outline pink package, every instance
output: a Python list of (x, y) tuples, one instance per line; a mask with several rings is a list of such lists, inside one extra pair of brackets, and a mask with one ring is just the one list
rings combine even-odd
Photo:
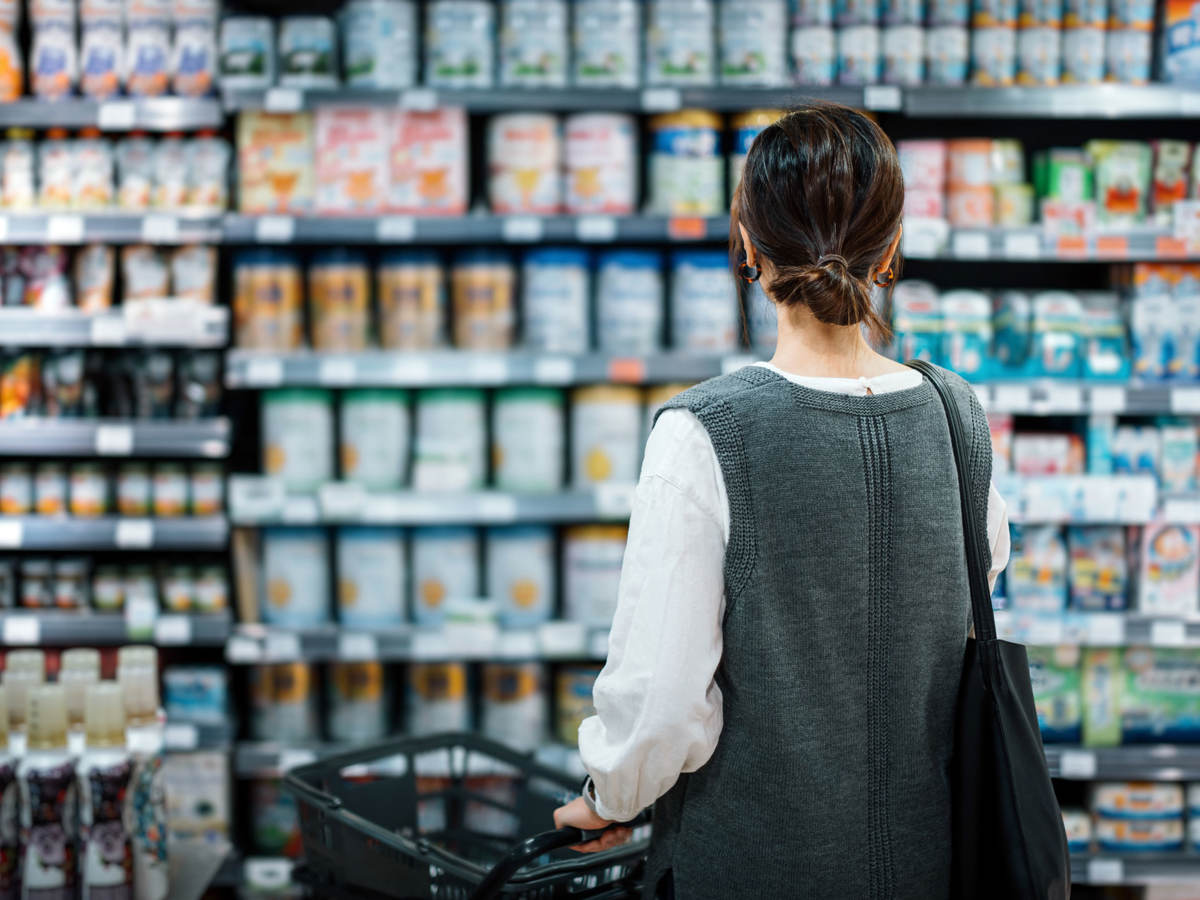
[(316, 114), (316, 213), (339, 215), (370, 214), (383, 212), (389, 177), (389, 115), (387, 110), (372, 108), (338, 107), (321, 107)]
[(393, 114), (391, 156), (391, 182), (388, 204), (391, 211), (410, 214), (463, 215), (467, 208), (468, 150), (467, 117), (462, 108), (444, 108), (427, 112), (399, 111)]
[(945, 184), (947, 151), (946, 142), (941, 140), (905, 140), (897, 142), (897, 149), (906, 189), (929, 189), (940, 190)]
[(920, 188), (916, 189), (906, 189), (903, 214), (907, 218), (944, 218), (946, 214), (945, 196), (943, 191), (939, 189), (931, 189)]
[(1015, 434), (1012, 440), (1012, 468), (1017, 474), (1025, 477), (1078, 474), (1082, 473), (1084, 454), (1082, 438), (1075, 434)]

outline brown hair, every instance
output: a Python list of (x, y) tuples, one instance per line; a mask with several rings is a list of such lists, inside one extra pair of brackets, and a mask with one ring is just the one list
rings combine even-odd
[[(783, 308), (806, 304), (819, 321), (839, 325), (865, 324), (879, 337), (889, 331), (870, 300), (875, 269), (899, 230), (904, 198), (903, 178), (893, 143), (870, 117), (838, 104), (816, 104), (795, 109), (762, 131), (752, 143), (732, 205), (731, 252), (735, 261), (745, 258), (738, 223), (744, 226), (756, 251), (770, 263), (770, 282), (765, 286), (770, 297)], [(898, 251), (892, 269), (899, 270)]]

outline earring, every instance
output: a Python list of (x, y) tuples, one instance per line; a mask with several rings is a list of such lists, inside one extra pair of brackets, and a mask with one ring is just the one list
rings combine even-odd
[(895, 277), (892, 267), (889, 265), (885, 273), (882, 274), (882, 281), (880, 275), (877, 274), (874, 280), (874, 285), (881, 287), (887, 287), (891, 285)]
[(738, 267), (738, 273), (741, 278), (748, 283), (752, 283), (759, 280), (761, 276), (761, 271), (758, 266), (752, 265), (743, 260)]

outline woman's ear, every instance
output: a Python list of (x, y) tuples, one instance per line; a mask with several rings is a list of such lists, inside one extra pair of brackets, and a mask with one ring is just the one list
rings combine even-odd
[(903, 232), (903, 226), (901, 225), (875, 270), (872, 274), (872, 278), (887, 272), (892, 266), (896, 254), (899, 248)]
[(757, 256), (757, 252), (744, 226), (740, 222), (738, 224), (741, 240), (747, 263), (751, 266), (758, 266)]

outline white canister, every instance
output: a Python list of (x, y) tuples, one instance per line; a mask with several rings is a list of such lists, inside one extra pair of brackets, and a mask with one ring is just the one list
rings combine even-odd
[(415, 737), (468, 730), (470, 726), (470, 699), (467, 687), (467, 666), (462, 663), (433, 663), (429, 664), (413, 664), (408, 667), (409, 687), (407, 701), (407, 733)]
[(504, 0), (501, 7), (500, 54), (500, 82), (506, 86), (539, 87), (562, 87), (566, 85), (568, 46), (567, 35), (568, 13), (566, 0)]
[(601, 351), (626, 355), (650, 355), (661, 350), (664, 315), (664, 292), (661, 254), (655, 251), (637, 249), (609, 251), (599, 256), (596, 269), (596, 302), (597, 346)]
[(416, 82), (418, 33), (415, 3), (410, 0), (350, 0), (342, 9), (339, 20), (342, 43), (343, 68), (346, 86), (384, 89), (409, 87)]
[(633, 214), (637, 203), (639, 158), (637, 148), (635, 123), (629, 115), (604, 113), (584, 113), (567, 117), (565, 121), (565, 196), (566, 212), (573, 214), (590, 213)]
[(408, 467), (410, 422), (407, 391), (387, 389), (358, 389), (345, 391), (341, 396), (340, 419), (340, 453), (342, 476), (345, 480), (361, 484), (367, 488), (384, 490), (398, 488), (404, 481)]
[(714, 0), (650, 0), (647, 6), (646, 59), (646, 85), (711, 85), (714, 81)]
[(338, 618), (342, 625), (353, 627), (395, 626), (405, 621), (405, 596), (407, 584), (404, 536), (402, 530), (394, 528), (348, 527), (337, 530), (336, 549), (338, 577)]
[(383, 665), (377, 661), (331, 663), (328, 670), (327, 691), (329, 707), (329, 737), (334, 741), (354, 742), (358, 743), (382, 739), (386, 735), (388, 727), (388, 707)]
[(558, 121), (554, 115), (535, 113), (517, 113), (493, 117), (488, 127), (488, 190), (492, 211), (503, 214), (518, 213), (553, 214), (561, 209), (561, 178), (560, 174), (561, 144)]
[(232, 16), (222, 20), (219, 38), (219, 58), (220, 82), (222, 89), (240, 89), (253, 90), (270, 88), (274, 83), (276, 66), (274, 25), (271, 19), (266, 17)]
[(873, 25), (854, 25), (838, 29), (838, 83), (845, 85), (871, 85), (879, 81), (881, 56), (880, 49), (880, 29)]
[(721, 53), (721, 80), (722, 84), (743, 85), (776, 86), (786, 83), (789, 74), (787, 59), (788, 15), (787, 0), (722, 0), (720, 5), (719, 26)]
[(792, 33), (791, 42), (791, 50), (796, 82), (803, 85), (828, 86), (834, 83), (836, 75), (838, 58), (836, 36), (834, 29), (828, 25), (811, 25), (795, 28)]
[(720, 353), (735, 351), (738, 345), (739, 318), (736, 288), (728, 269), (728, 259), (724, 251), (678, 251), (672, 256), (673, 270), (671, 301), (671, 327), (673, 348), (681, 351)]
[(1099, 82), (1103, 79), (1105, 67), (1106, 33), (1103, 27), (1083, 26), (1064, 28), (1062, 38), (1062, 78), (1064, 82), (1089, 84)]
[(425, 7), (425, 83), (432, 87), (488, 87), (492, 86), (495, 63), (494, 47), (496, 35), (495, 10), (491, 0), (434, 0)]
[(1061, 31), (1054, 27), (1032, 27), (1021, 29), (1018, 33), (1018, 63), (1016, 80), (1019, 84), (1038, 85), (1057, 84), (1061, 70)]
[(546, 677), (544, 668), (541, 663), (528, 662), (524, 663), (495, 663), (484, 665), (482, 671), (483, 693), (481, 730), (483, 735), (521, 752), (532, 752), (544, 744), (548, 723), (548, 699), (546, 693)]
[(572, 484), (580, 490), (604, 483), (632, 484), (636, 483), (641, 452), (641, 420), (639, 391), (635, 387), (614, 385), (598, 385), (576, 389), (572, 395), (571, 426), (572, 454)]
[(969, 60), (969, 33), (966, 27), (954, 25), (931, 27), (926, 35), (925, 48), (927, 56), (926, 65), (926, 79), (928, 84), (943, 85), (960, 85), (966, 82)]
[(302, 627), (325, 623), (330, 620), (329, 587), (329, 564), (326, 538), (323, 530), (316, 528), (282, 527), (265, 529), (262, 536), (263, 585), (260, 615), (266, 624)]
[(329, 391), (304, 389), (283, 389), (264, 393), (262, 397), (262, 427), (264, 454), (263, 465), (265, 474), (282, 479), (287, 490), (310, 491), (333, 477), (333, 425), (332, 396)]
[(897, 25), (884, 28), (882, 37), (883, 59), (883, 83), (907, 86), (919, 85), (923, 82), (925, 64), (924, 29), (916, 25)]
[(649, 160), (649, 212), (673, 216), (708, 216), (721, 214), (726, 209), (723, 159), (719, 152), (722, 121), (715, 113), (699, 110), (683, 110), (678, 112), (657, 116), (651, 119), (652, 147)]
[(492, 415), (492, 463), (496, 490), (533, 493), (561, 491), (564, 480), (564, 433), (563, 394), (554, 388), (517, 387), (496, 390), (493, 396)]
[(633, 88), (638, 86), (641, 69), (641, 8), (639, 0), (576, 0), (574, 7), (574, 80), (576, 85), (583, 87), (618, 87)]
[(563, 577), (564, 615), (566, 619), (600, 627), (610, 627), (617, 603), (621, 569), (628, 529), (620, 525), (573, 526), (565, 531), (563, 547)]
[(525, 256), (522, 269), (522, 308), (524, 345), (529, 350), (548, 353), (583, 354), (590, 350), (590, 283), (587, 251), (573, 247), (548, 247), (529, 251)]
[(974, 28), (971, 35), (972, 79), (974, 84), (985, 86), (1011, 86), (1015, 81), (1017, 52), (1016, 29), (1012, 27), (1002, 26), (991, 28)]
[(476, 598), (479, 594), (479, 550), (477, 534), (474, 529), (467, 527), (435, 527), (415, 529), (412, 535), (413, 617), (417, 625), (436, 625), (443, 622), (447, 601)]
[(413, 486), (416, 490), (446, 492), (475, 490), (483, 486), (486, 473), (486, 422), (484, 393), (478, 390), (446, 388), (421, 391), (416, 397), (416, 428), (413, 458)]
[(486, 536), (486, 591), (488, 598), (496, 604), (501, 624), (507, 628), (529, 627), (550, 619), (554, 612), (554, 534), (550, 527), (542, 526), (514, 526), (490, 529)]
[(321, 16), (305, 16), (285, 16), (281, 21), (278, 36), (278, 53), (281, 85), (300, 88), (331, 88), (337, 86), (338, 75), (336, 29), (332, 19)]

